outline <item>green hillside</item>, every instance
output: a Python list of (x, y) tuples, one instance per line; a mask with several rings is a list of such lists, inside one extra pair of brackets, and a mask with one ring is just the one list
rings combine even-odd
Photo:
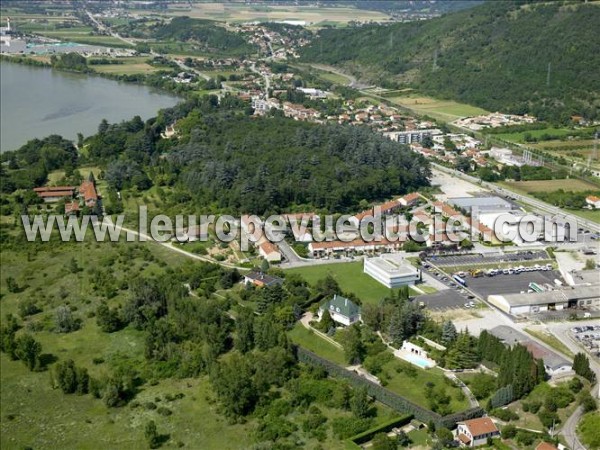
[(199, 53), (203, 53), (236, 56), (253, 54), (257, 50), (254, 46), (248, 43), (243, 35), (226, 29), (223, 25), (213, 21), (196, 19), (183, 16), (174, 18), (169, 21), (156, 21), (145, 19), (130, 22), (116, 28), (121, 34), (132, 37), (146, 39), (155, 39), (157, 44), (163, 44), (162, 48), (168, 44), (189, 46), (189, 50)]
[(554, 121), (564, 120), (574, 113), (596, 118), (600, 101), (600, 33), (596, 32), (600, 19), (599, 3), (564, 2), (542, 3), (507, 2), (489, 2), (480, 6), (426, 21), (388, 25), (371, 25), (358, 28), (323, 29), (313, 43), (302, 50), (303, 60), (338, 65), (384, 87), (413, 87), (426, 94), (463, 101), (492, 111), (499, 110), (518, 113), (531, 113), (541, 118)]

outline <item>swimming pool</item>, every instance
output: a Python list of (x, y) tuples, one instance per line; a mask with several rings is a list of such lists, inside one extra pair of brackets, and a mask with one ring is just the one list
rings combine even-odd
[(424, 369), (434, 367), (435, 363), (434, 363), (419, 356), (410, 353), (407, 353), (400, 355), (401, 358), (407, 361)]

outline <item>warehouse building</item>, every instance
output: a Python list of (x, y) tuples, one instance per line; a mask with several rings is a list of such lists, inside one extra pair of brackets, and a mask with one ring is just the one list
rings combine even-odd
[(490, 196), (488, 197), (460, 197), (448, 199), (448, 203), (454, 207), (470, 213), (473, 207), (476, 207), (480, 213), (487, 212), (493, 212), (510, 211), (513, 207), (511, 203), (497, 196)]
[(406, 285), (414, 285), (421, 277), (420, 271), (414, 267), (411, 263), (405, 260), (401, 255), (395, 254), (384, 254), (378, 257), (364, 259), (364, 272), (388, 288), (395, 288)]
[(513, 315), (525, 315), (554, 310), (560, 311), (570, 308), (595, 308), (600, 307), (600, 284), (585, 286), (580, 286), (564, 289), (540, 292), (512, 294), (498, 295), (489, 295), (487, 301), (506, 313)]

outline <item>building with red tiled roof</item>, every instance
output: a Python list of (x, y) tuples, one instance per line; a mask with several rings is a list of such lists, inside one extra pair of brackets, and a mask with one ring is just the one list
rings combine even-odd
[(80, 206), (78, 201), (76, 200), (72, 200), (74, 201), (68, 202), (65, 205), (65, 215), (70, 215), (72, 214), (77, 215), (80, 210)]
[(281, 253), (276, 245), (268, 241), (264, 241), (258, 245), (259, 253), (263, 258), (270, 262), (280, 262), (282, 258), (281, 257)]
[(461, 446), (473, 447), (486, 444), (488, 438), (500, 437), (500, 432), (492, 420), (488, 416), (469, 420), (463, 422), (459, 422), (456, 432), (456, 436), (459, 441)]
[(536, 446), (535, 449), (536, 450), (558, 450), (558, 448), (552, 444), (547, 442), (542, 442)]
[(90, 180), (86, 180), (81, 183), (79, 190), (79, 194), (85, 205), (91, 208), (95, 207), (98, 200), (98, 196), (95, 185), (94, 181)]
[(414, 192), (406, 195), (401, 198), (400, 198), (399, 202), (404, 206), (412, 206), (418, 203), (421, 198), (420, 194), (416, 192)]
[(45, 203), (54, 203), (64, 198), (72, 198), (74, 195), (75, 188), (71, 186), (49, 186), (43, 187), (34, 188), (33, 190), (39, 197), (43, 199)]

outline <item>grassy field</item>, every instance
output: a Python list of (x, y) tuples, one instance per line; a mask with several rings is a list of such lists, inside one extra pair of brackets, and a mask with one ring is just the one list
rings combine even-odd
[(342, 291), (355, 293), (364, 303), (371, 303), (376, 304), (383, 298), (390, 295), (392, 290), (382, 285), (369, 276), (363, 273), (363, 262), (351, 262), (349, 263), (338, 263), (322, 265), (317, 265), (293, 269), (288, 272), (296, 273), (304, 277), (309, 283), (314, 285), (317, 281), (331, 275), (338, 283)]
[(426, 115), (445, 122), (450, 122), (462, 117), (466, 117), (487, 114), (489, 113), (481, 108), (449, 100), (436, 99), (415, 93), (388, 98), (389, 101), (422, 115)]
[(595, 413), (590, 413), (584, 416), (579, 424), (578, 431), (583, 443), (588, 446), (589, 449), (600, 449), (600, 412), (593, 412)]
[(388, 383), (384, 387), (389, 390), (403, 396), (412, 401), (426, 408), (429, 408), (429, 400), (425, 392), (425, 387), (427, 383), (434, 383), (437, 389), (442, 385), (451, 398), (450, 407), (454, 413), (467, 409), (469, 405), (468, 401), (462, 394), (462, 390), (454, 385), (448, 383), (443, 373), (440, 369), (436, 368), (425, 370), (416, 368), (416, 375), (412, 377), (410, 370), (406, 373), (403, 368), (415, 369), (410, 363), (394, 358), (394, 360), (389, 362), (383, 366), (383, 370), (389, 377)]
[(570, 358), (574, 357), (573, 351), (572, 353), (567, 346), (554, 336), (552, 334), (538, 330), (534, 330), (530, 328), (525, 328), (526, 332), (531, 335), (558, 351)]
[[(167, 380), (153, 386), (145, 385), (135, 398), (140, 403), (160, 401), (174, 413), (167, 418), (142, 407), (107, 408), (102, 401), (88, 396), (66, 395), (50, 387), (48, 372), (29, 372), (21, 362), (9, 360), (2, 354), (1, 365), (0, 404), (2, 421), (0, 427), (2, 448), (23, 448), (27, 446), (38, 449), (65, 448), (147, 448), (143, 436), (143, 427), (147, 420), (155, 419), (160, 434), (170, 434), (172, 445), (178, 441), (191, 448), (200, 440), (205, 448), (243, 448), (250, 429), (247, 425), (232, 425), (216, 412), (216, 405), (211, 404), (207, 379)], [(112, 334), (102, 333), (89, 313), (95, 310), (100, 297), (93, 289), (89, 269), (74, 273), (66, 268), (73, 257), (80, 267), (97, 268), (112, 273), (117, 287), (136, 273), (157, 274), (165, 269), (191, 263), (188, 258), (153, 244), (144, 244), (147, 253), (140, 251), (141, 245), (129, 243), (83, 243), (33, 246), (28, 253), (2, 249), (2, 318), (9, 313), (17, 314), (19, 302), (26, 298), (35, 298), (42, 312), (30, 317), (27, 322), (41, 324), (44, 329), (35, 333), (35, 338), (41, 343), (44, 353), (52, 354), (60, 360), (73, 359), (78, 366), (86, 367), (92, 376), (97, 377), (109, 372), (109, 368), (123, 360), (135, 361), (142, 371), (144, 366), (144, 333), (128, 328)], [(81, 329), (65, 335), (49, 331), (54, 315), (54, 308), (61, 304), (69, 304), (76, 308), (75, 315), (83, 320)], [(20, 286), (29, 286), (21, 293), (5, 292), (6, 280), (10, 276), (15, 278)], [(171, 403), (164, 400), (165, 394), (184, 393), (184, 398)], [(113, 306), (122, 302), (127, 292), (120, 291), (108, 302)], [(102, 358), (105, 362), (95, 365), (93, 358)], [(131, 246), (139, 249), (129, 254)]]
[(574, 191), (574, 192), (600, 189), (597, 185), (578, 179), (564, 179), (560, 180), (545, 180), (523, 181), (516, 181), (499, 183), (513, 190), (527, 194), (541, 192), (547, 192), (554, 191), (558, 189), (562, 189), (565, 191)]
[(172, 15), (184, 15), (196, 18), (219, 20), (230, 22), (299, 20), (311, 24), (318, 24), (325, 21), (329, 24), (343, 24), (355, 20), (386, 20), (389, 16), (380, 12), (363, 10), (347, 7), (320, 7), (287, 5), (283, 6), (252, 6), (232, 3), (226, 4), (216, 3), (203, 3), (199, 5), (195, 5), (191, 8), (187, 7), (178, 8), (172, 7), (166, 13)]
[(122, 75), (137, 74), (141, 73), (146, 74), (155, 72), (161, 69), (152, 66), (146, 63), (148, 57), (133, 57), (129, 58), (119, 58), (120, 61), (123, 61), (123, 64), (115, 64), (97, 65), (91, 66), (93, 69), (101, 73), (106, 73)]
[[(565, 191), (576, 191), (598, 190), (598, 186), (592, 183), (577, 179), (564, 179), (562, 180), (544, 180), (526, 181), (498, 182), (500, 186), (510, 189), (522, 195), (531, 195), (538, 192), (551, 192), (561, 188)], [(583, 209), (565, 209), (566, 212), (579, 216), (585, 219), (591, 220), (596, 222), (600, 222), (600, 211)]]
[[(494, 134), (494, 136), (511, 142), (520, 143), (526, 143), (525, 136), (527, 135), (538, 139), (547, 134), (548, 135), (554, 136), (559, 139), (564, 138), (574, 133), (574, 130), (569, 128), (561, 128), (549, 127), (543, 129), (518, 132)], [(546, 145), (546, 141), (539, 144), (542, 145)], [(554, 140), (553, 142), (563, 142)]]
[(292, 341), (293, 342), (311, 351), (324, 358), (343, 366), (347, 365), (343, 351), (332, 344), (321, 338), (314, 333), (307, 329), (302, 325), (299, 322), (288, 334)]

